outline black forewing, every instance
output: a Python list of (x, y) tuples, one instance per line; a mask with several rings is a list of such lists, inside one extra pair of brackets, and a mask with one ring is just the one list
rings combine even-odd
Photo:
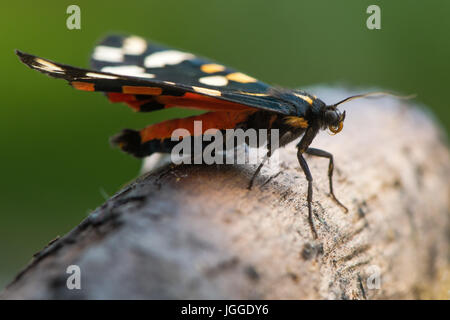
[(82, 82), (93, 86), (91, 91), (114, 92), (123, 92), (124, 86), (147, 87), (155, 87), (163, 89), (163, 94), (174, 95), (182, 95), (186, 92), (191, 92), (221, 100), (233, 102), (259, 109), (282, 114), (293, 114), (292, 106), (267, 93), (255, 92), (245, 92), (237, 89), (219, 88), (202, 84), (197, 86), (189, 84), (175, 82), (176, 79), (159, 79), (155, 74), (155, 78), (146, 78), (112, 73), (95, 70), (84, 69), (58, 63), (16, 50), (16, 54), (20, 57), (21, 61), (31, 68), (55, 78), (64, 79), (73, 85)]

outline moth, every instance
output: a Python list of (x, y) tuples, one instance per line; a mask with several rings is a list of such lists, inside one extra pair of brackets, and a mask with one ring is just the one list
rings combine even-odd
[[(171, 133), (178, 128), (184, 128), (192, 133), (194, 121), (202, 121), (202, 134), (209, 129), (223, 130), (236, 128), (249, 129), (279, 129), (279, 147), (281, 147), (301, 137), (297, 145), (297, 157), (308, 183), (307, 200), (309, 221), (313, 234), (317, 238), (312, 216), (313, 178), (303, 155), (307, 154), (328, 159), (329, 192), (332, 199), (347, 212), (348, 210), (335, 196), (333, 188), (333, 176), (334, 162), (333, 155), (326, 151), (309, 147), (320, 130), (328, 129), (335, 134), (342, 130), (346, 114), (336, 107), (345, 102), (377, 93), (352, 96), (329, 106), (314, 95), (301, 90), (292, 90), (273, 87), (248, 75), (218, 63), (184, 52), (153, 43), (137, 36), (112, 35), (107, 37), (94, 48), (91, 60), (91, 69), (83, 69), (55, 62), (16, 50), (16, 53), (22, 62), (31, 68), (55, 78), (65, 79), (75, 89), (86, 91), (97, 91), (105, 93), (109, 101), (125, 103), (136, 112), (150, 112), (173, 107), (190, 108), (207, 111), (203, 114), (177, 119), (173, 119), (154, 124), (140, 130), (125, 129), (111, 139), (113, 144), (136, 157), (145, 157), (157, 152), (162, 153), (170, 153), (177, 142), (171, 140)], [(250, 188), (265, 162), (273, 152), (268, 144), (268, 153), (254, 173), (249, 183)]]

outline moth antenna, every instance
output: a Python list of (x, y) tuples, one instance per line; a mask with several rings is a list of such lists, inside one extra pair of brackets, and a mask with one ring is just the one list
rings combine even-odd
[(341, 104), (348, 102), (355, 99), (370, 97), (379, 96), (391, 96), (395, 97), (399, 99), (411, 99), (416, 97), (417, 95), (416, 94), (412, 94), (407, 96), (400, 96), (389, 92), (385, 92), (379, 91), (381, 92), (371, 92), (369, 93), (356, 95), (348, 97), (330, 106), (336, 107)]

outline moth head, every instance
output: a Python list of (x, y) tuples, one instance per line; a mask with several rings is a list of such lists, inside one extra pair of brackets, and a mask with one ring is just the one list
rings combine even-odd
[(341, 113), (337, 108), (341, 104), (357, 99), (376, 96), (392, 96), (401, 99), (409, 99), (415, 97), (415, 95), (405, 96), (400, 96), (387, 92), (371, 92), (369, 93), (356, 95), (348, 97), (332, 105), (325, 106), (324, 114), (323, 115), (323, 119), (324, 127), (328, 127), (329, 130), (334, 134), (339, 133), (343, 127), (343, 123), (345, 119), (345, 111)]

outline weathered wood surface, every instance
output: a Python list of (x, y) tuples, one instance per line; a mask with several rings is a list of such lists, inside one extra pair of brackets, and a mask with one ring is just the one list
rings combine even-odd
[[(65, 236), (54, 242), (35, 256), (33, 260), (0, 295), (4, 299), (32, 298), (37, 299), (170, 298), (357, 299), (402, 298), (449, 298), (450, 282), (450, 249), (449, 197), (450, 159), (447, 147), (436, 124), (420, 110), (411, 107), (412, 102), (385, 98), (356, 101), (342, 106), (348, 112), (344, 130), (334, 137), (322, 132), (312, 146), (331, 151), (335, 157), (335, 194), (351, 210), (346, 215), (328, 196), (327, 159), (307, 157), (314, 179), (314, 217), (319, 239), (314, 241), (307, 221), (306, 182), (297, 162), (294, 144), (280, 151), (280, 166), (271, 165), (264, 169), (251, 191), (246, 188), (254, 166), (181, 166), (161, 169), (141, 177), (120, 191)], [(74, 264), (81, 268), (81, 290), (68, 290), (66, 286), (66, 267)], [(336, 101), (350, 93), (340, 90), (315, 90), (327, 102)], [(379, 269), (381, 278), (380, 289), (370, 289), (366, 280)]]

